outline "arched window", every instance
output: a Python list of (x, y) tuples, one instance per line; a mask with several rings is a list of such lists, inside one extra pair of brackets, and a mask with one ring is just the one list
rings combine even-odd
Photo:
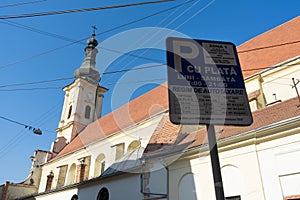
[(107, 188), (104, 187), (100, 189), (99, 194), (98, 192), (97, 200), (109, 200), (109, 192)]
[(47, 191), (52, 189), (52, 183), (54, 176), (53, 170), (52, 172), (51, 170), (48, 176), (47, 175), (46, 189), (45, 190)]
[(65, 181), (68, 167), (68, 165), (63, 165), (58, 167), (59, 169), (59, 173), (58, 175), (56, 187), (59, 188), (57, 187), (61, 187), (65, 185)]
[(72, 111), (72, 104), (69, 108), (67, 119), (69, 119), (71, 117)]
[(135, 149), (141, 145), (140, 141), (136, 140), (132, 142), (131, 142), (128, 147), (127, 150), (127, 152), (130, 152)]
[(226, 199), (232, 199), (237, 200), (241, 199), (241, 196), (243, 184), (241, 176), (239, 169), (235, 166), (231, 165), (225, 165), (227, 166), (223, 166), (221, 170), (222, 174), (223, 184), (224, 188), (224, 192)]
[(78, 200), (78, 195), (76, 194), (74, 194), (71, 199), (72, 200)]
[(68, 172), (68, 176), (67, 183), (68, 185), (71, 184), (75, 183), (75, 179), (76, 165), (74, 162), (70, 167)]
[(86, 119), (90, 119), (91, 108), (88, 104), (85, 108), (85, 117)]
[(105, 168), (105, 155), (102, 153), (96, 158), (95, 165), (94, 177), (96, 177), (100, 176), (103, 172)]
[(203, 194), (203, 193), (201, 185), (202, 184), (201, 181), (198, 176), (192, 173), (188, 173), (188, 174), (183, 175), (178, 185), (179, 200), (186, 200), (186, 199), (191, 200), (204, 199), (201, 197)]
[(111, 147), (115, 147), (116, 155), (115, 156), (115, 160), (119, 160), (123, 155), (124, 157), (124, 148), (125, 144), (124, 143), (121, 143), (117, 144)]

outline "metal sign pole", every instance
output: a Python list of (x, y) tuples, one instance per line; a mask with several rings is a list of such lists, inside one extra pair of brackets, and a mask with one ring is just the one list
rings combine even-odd
[(211, 162), (213, 174), (215, 191), (216, 199), (219, 200), (225, 200), (224, 192), (223, 187), (221, 172), (219, 158), (218, 153), (218, 149), (216, 139), (215, 130), (214, 125), (206, 125), (207, 131), (208, 141), (210, 152)]

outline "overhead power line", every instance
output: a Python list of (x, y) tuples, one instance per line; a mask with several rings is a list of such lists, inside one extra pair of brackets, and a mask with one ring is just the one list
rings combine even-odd
[(12, 65), (20, 63), (31, 59), (34, 58), (50, 53), (64, 48), (75, 44), (78, 43), (83, 42), (81, 41), (85, 40), (89, 38), (85, 38), (77, 41), (74, 41), (74, 42), (63, 45), (49, 50), (33, 55), (30, 56), (19, 60), (14, 61), (10, 63), (5, 64), (1, 66), (0, 65), (0, 70), (7, 67), (12, 66)]
[(43, 30), (28, 26), (9, 20), (3, 19), (5, 20), (1, 20), (0, 23), (1, 23), (12, 26), (23, 29), (33, 32), (38, 33), (42, 35), (51, 36), (49, 37), (57, 38), (62, 40), (71, 42), (75, 42), (76, 40), (63, 36), (53, 33), (45, 31), (43, 31)]
[[(37, 81), (33, 82), (21, 83), (16, 83), (5, 85), (0, 85), (0, 88), (4, 88), (11, 87), (20, 86), (33, 85), (45, 83), (61, 81), (73, 79), (73, 77), (67, 77), (63, 78), (60, 78), (48, 80)], [(155, 64), (157, 65), (152, 65), (141, 67), (134, 68), (130, 69), (125, 69), (121, 70), (111, 71), (101, 73), (101, 75), (105, 75), (118, 73), (132, 71), (147, 69), (152, 68), (165, 66), (165, 64)], [(25, 88), (23, 89), (15, 89), (9, 90), (1, 89), (0, 91), (4, 91), (21, 90), (28, 90)], [(48, 86), (48, 89), (57, 89), (57, 87), (49, 88)]]
[(0, 92), (6, 92), (21, 91), (27, 91), (40, 90), (44, 90), (57, 89), (61, 89), (61, 87), (37, 87), (35, 88), (24, 88), (8, 89), (0, 89)]
[(2, 116), (0, 116), (1, 119), (17, 124), (25, 127), (25, 128), (33, 131), (33, 133), (40, 135), (42, 134), (42, 131), (39, 129), (37, 129), (32, 126), (16, 121)]
[(22, 86), (27, 85), (31, 85), (45, 83), (60, 81), (74, 79), (70, 77), (71, 78), (61, 78), (49, 80), (45, 80), (32, 82), (26, 83), (20, 83), (5, 85), (0, 85), (0, 88), (9, 87)]
[(24, 2), (20, 2), (13, 4), (3, 5), (1, 6), (0, 4), (0, 8), (12, 7), (24, 5), (29, 4), (33, 4), (43, 2), (48, 0), (36, 0), (34, 1)]
[[(77, 41), (76, 40), (60, 35), (39, 29), (21, 24), (22, 23), (19, 23), (5, 19), (2, 21), (0, 21), (2, 23), (12, 26), (28, 30), (34, 32), (44, 35), (49, 36), (67, 41), (73, 42)], [(112, 28), (105, 31), (100, 32), (98, 35), (101, 35), (118, 29), (144, 20), (152, 17), (169, 11), (180, 7), (192, 2), (196, 0), (189, 0), (177, 5), (154, 13), (146, 16), (129, 22)]]
[[(19, 23), (13, 22), (8, 20), (4, 20), (7, 22), (0, 21), (0, 22), (17, 27), (25, 29), (42, 34), (50, 36), (64, 40), (69, 41), (71, 41), (71, 43), (42, 52), (22, 59), (5, 64), (1, 66), (0, 65), (0, 70), (7, 67), (26, 61), (31, 59), (37, 57), (59, 50), (72, 45), (80, 43), (85, 40), (89, 38), (89, 37), (78, 40), (74, 40), (63, 36), (48, 32), (38, 29), (23, 25)], [(132, 21), (115, 27), (99, 33), (98, 35), (104, 34), (124, 27), (141, 21), (157, 15), (180, 7), (191, 2), (196, 1), (194, 0), (190, 0), (164, 10), (159, 11), (149, 15)], [(133, 54), (129, 53), (126, 54), (129, 55), (133, 56)], [(143, 58), (145, 57), (139, 56), (139, 58)], [(110, 51), (114, 51), (116, 50), (112, 50)]]
[(149, 1), (136, 3), (117, 5), (100, 7), (84, 8), (80, 9), (76, 9), (57, 11), (44, 12), (36, 13), (24, 14), (14, 15), (10, 15), (0, 16), (0, 19), (10, 19), (23, 18), (36, 17), (43, 16), (56, 15), (74, 13), (87, 12), (100, 10), (113, 9), (120, 8), (137, 6), (153, 4), (167, 2), (174, 1), (172, 0), (158, 0), (154, 1)]
[[(24, 88), (8, 89), (0, 89), (0, 92), (9, 92), (22, 91), (26, 91), (43, 90), (56, 89), (60, 89), (63, 87), (36, 87), (32, 88)], [(139, 83), (150, 82), (159, 81), (163, 80), (166, 81), (166, 78), (158, 78), (154, 79), (138, 80), (131, 81), (113, 82), (106, 83), (105, 85), (128, 84), (135, 83)]]
[(146, 16), (139, 19), (135, 20), (132, 21), (119, 26), (117, 26), (113, 28), (107, 30), (100, 33), (100, 35), (103, 34), (113, 31), (126, 26), (139, 22), (152, 17), (169, 11), (175, 9), (179, 8), (180, 7), (190, 3), (196, 0), (189, 0), (187, 1), (186, 1), (182, 3), (172, 7), (166, 8), (168, 9), (161, 10), (152, 14)]
[(255, 48), (250, 49), (246, 50), (238, 51), (238, 53), (245, 53), (249, 52), (254, 51), (265, 49), (278, 47), (281, 46), (293, 44), (298, 43), (300, 42), (300, 40), (296, 40), (298, 41), (295, 41), (283, 43), (276, 44), (272, 45), (266, 46)]
[[(18, 83), (14, 83), (6, 85), (0, 85), (0, 88), (14, 87), (18, 86), (35, 85), (45, 83), (55, 82), (69, 80), (74, 79), (74, 77), (63, 77), (65, 78), (60, 78), (47, 80), (35, 81), (36, 82)], [(126, 69), (111, 71), (100, 73), (101, 76), (105, 75), (119, 73), (131, 71), (142, 70), (150, 68), (154, 68), (159, 67), (166, 66), (166, 64), (154, 64), (156, 65), (152, 65), (134, 68), (130, 69)], [(30, 90), (49, 89), (57, 89), (62, 87), (45, 87), (43, 88), (32, 88), (26, 89), (28, 88), (21, 89), (23, 88), (17, 89), (0, 89), (0, 91), (11, 91), (26, 90)], [(242, 71), (251, 71), (262, 70), (271, 68), (273, 67), (262, 67), (260, 68), (242, 69)], [(110, 85), (114, 83), (109, 83)], [(282, 66), (277, 66), (280, 67)]]

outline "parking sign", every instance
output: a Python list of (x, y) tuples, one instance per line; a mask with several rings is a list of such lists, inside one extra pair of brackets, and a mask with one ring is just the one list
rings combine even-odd
[(179, 38), (169, 37), (166, 42), (168, 72), (169, 106), (170, 120), (176, 124), (205, 124), (228, 125), (250, 125), (252, 122), (252, 117), (250, 109), (241, 69), (237, 54), (235, 44), (228, 42), (189, 39), (185, 38)]

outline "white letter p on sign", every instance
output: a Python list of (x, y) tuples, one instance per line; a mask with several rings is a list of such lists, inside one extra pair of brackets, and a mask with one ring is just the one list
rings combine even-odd
[[(179, 72), (182, 72), (181, 58), (188, 59), (192, 59), (196, 58), (199, 54), (199, 48), (196, 44), (196, 43), (189, 41), (175, 40), (171, 41), (173, 42), (174, 60), (175, 70)], [(183, 49), (182, 47), (190, 49), (190, 51), (188, 52), (184, 52), (182, 51)]]

